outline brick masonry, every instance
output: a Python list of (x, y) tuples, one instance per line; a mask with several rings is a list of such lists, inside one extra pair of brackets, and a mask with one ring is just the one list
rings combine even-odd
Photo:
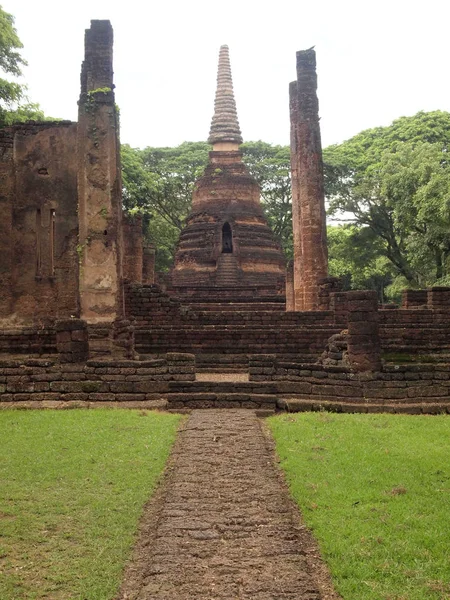
[(0, 360), (0, 399), (2, 403), (17, 402), (62, 402), (118, 402), (151, 400), (169, 391), (169, 381), (193, 381), (195, 377), (195, 357), (191, 355), (171, 353), (160, 359), (144, 361), (114, 360), (90, 360), (83, 362), (68, 364), (48, 359)]
[(293, 190), (294, 277), (295, 310), (317, 310), (319, 306), (319, 281), (328, 275), (328, 266), (322, 152), (318, 108), (316, 62), (315, 50), (297, 51), (297, 81), (290, 85), (291, 141), (291, 161)]

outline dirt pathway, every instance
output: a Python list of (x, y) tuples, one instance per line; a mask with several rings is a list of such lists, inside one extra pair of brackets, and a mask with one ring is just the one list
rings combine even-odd
[(119, 600), (228, 600), (237, 599), (270, 600), (281, 599), (314, 600), (335, 598), (311, 536), (299, 521), (299, 514), (293, 506), (275, 465), (271, 444), (262, 431), (261, 422), (251, 410), (200, 410), (192, 413), (178, 439), (165, 483), (147, 507), (133, 561), (127, 569)]

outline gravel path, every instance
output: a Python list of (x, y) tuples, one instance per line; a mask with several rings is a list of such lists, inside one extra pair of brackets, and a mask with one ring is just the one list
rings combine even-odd
[(119, 600), (228, 600), (237, 599), (270, 600), (282, 599), (313, 600), (336, 598), (309, 532), (300, 523), (300, 518), (290, 499), (275, 464), (271, 444), (262, 431), (262, 423), (251, 410), (198, 410), (191, 414), (175, 446), (170, 467), (163, 485), (147, 507), (141, 526), (140, 536), (132, 562), (127, 569)]

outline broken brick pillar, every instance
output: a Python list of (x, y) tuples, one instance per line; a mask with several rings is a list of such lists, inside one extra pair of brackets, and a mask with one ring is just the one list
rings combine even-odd
[(143, 249), (143, 263), (142, 282), (144, 285), (155, 284), (155, 258), (156, 250), (155, 245), (149, 242), (144, 242)]
[(85, 362), (89, 356), (89, 342), (87, 324), (84, 320), (78, 319), (66, 319), (56, 321), (55, 325), (56, 331), (56, 345), (59, 356), (60, 363), (72, 363)]
[(314, 49), (297, 52), (297, 81), (290, 84), (291, 148), (291, 154), (294, 254), (294, 278), (295, 310), (318, 310), (320, 281), (328, 275), (328, 261), (322, 153), (318, 109), (316, 59)]
[(379, 371), (381, 368), (381, 349), (379, 331), (379, 320), (377, 295), (375, 291), (354, 291), (345, 293), (347, 297), (348, 319), (348, 357), (353, 370), (360, 372), (371, 371)]
[(327, 277), (320, 280), (319, 281), (318, 306), (318, 310), (325, 311), (330, 310), (331, 302), (331, 294), (342, 291), (342, 285), (340, 279), (336, 277)]
[(77, 149), (78, 156), (79, 240), (78, 248), (80, 267), (79, 285), (80, 289), (81, 316), (89, 323), (112, 322), (122, 314), (123, 308), (122, 273), (122, 255), (120, 151), (118, 137), (118, 119), (114, 96), (112, 55), (113, 41), (113, 31), (109, 21), (93, 20), (85, 35), (85, 57), (82, 67), (79, 109)]
[(113, 323), (111, 331), (111, 343), (110, 350), (111, 356), (118, 359), (122, 358), (131, 360), (136, 358), (135, 347), (135, 332), (134, 327), (131, 321), (126, 319), (118, 319)]

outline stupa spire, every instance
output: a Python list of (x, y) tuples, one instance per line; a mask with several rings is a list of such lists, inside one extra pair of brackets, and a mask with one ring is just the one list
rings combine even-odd
[(214, 115), (212, 119), (211, 127), (208, 142), (214, 146), (233, 145), (240, 145), (243, 141), (238, 121), (234, 95), (229, 54), (229, 49), (227, 45), (222, 45), (220, 49)]

